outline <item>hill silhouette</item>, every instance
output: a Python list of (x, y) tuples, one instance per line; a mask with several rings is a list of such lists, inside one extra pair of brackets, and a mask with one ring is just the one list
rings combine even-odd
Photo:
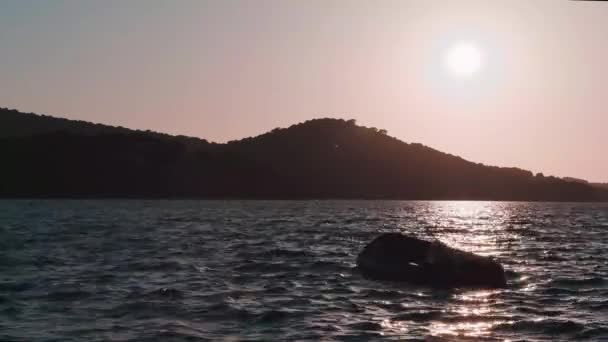
[(586, 184), (597, 188), (608, 190), (608, 183), (595, 183), (589, 182), (586, 180), (570, 177), (563, 177), (562, 179), (566, 181), (571, 182)]
[(590, 183), (592, 186), (602, 189), (608, 190), (608, 183)]
[(208, 143), (204, 139), (182, 136), (173, 136), (168, 134), (150, 131), (134, 130), (122, 127), (118, 127), (84, 121), (67, 119), (32, 113), (25, 113), (12, 109), (4, 108), (0, 108), (0, 138), (15, 137), (25, 137), (59, 132), (70, 133), (78, 135), (91, 136), (105, 134), (135, 134), (144, 133), (149, 136), (155, 137), (160, 139), (179, 140), (191, 143)]
[(0, 172), (0, 197), (100, 197), (253, 198), (275, 199), (292, 198), (342, 198), (451, 200), (608, 201), (608, 191), (587, 184), (548, 177), (517, 168), (504, 168), (482, 165), (414, 143), (409, 144), (389, 136), (386, 131), (359, 126), (353, 120), (329, 119), (315, 119), (253, 137), (221, 144), (210, 143), (205, 140), (146, 131), (140, 131), (0, 109), (0, 151), (4, 162)]

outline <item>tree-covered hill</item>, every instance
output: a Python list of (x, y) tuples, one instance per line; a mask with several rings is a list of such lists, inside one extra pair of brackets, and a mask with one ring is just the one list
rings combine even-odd
[(387, 135), (386, 131), (359, 126), (352, 120), (316, 119), (253, 137), (222, 144), (209, 143), (204, 140), (144, 131), (139, 131), (4, 110), (0, 110), (0, 151), (4, 163), (0, 171), (0, 197), (133, 197), (260, 198), (269, 199), (292, 198), (384, 198), (389, 199), (593, 201), (608, 200), (608, 191), (586, 184), (538, 175), (516, 168), (502, 168), (482, 165), (418, 144), (409, 144)]

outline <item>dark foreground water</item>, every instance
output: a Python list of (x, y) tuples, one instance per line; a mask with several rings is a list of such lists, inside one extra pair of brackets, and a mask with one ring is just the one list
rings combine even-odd
[[(608, 340), (608, 205), (475, 202), (290, 201), (0, 201), (0, 341), (171, 341), (320, 340), (353, 341), (415, 339), (440, 340)], [(498, 258), (509, 271), (509, 289), (492, 291), (437, 290), (394, 283), (382, 283), (363, 279), (354, 267), (356, 255), (366, 243), (382, 231), (398, 231), (441, 240), (455, 247)]]

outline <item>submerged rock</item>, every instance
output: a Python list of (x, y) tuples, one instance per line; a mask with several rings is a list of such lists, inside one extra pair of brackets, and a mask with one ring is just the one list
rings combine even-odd
[(411, 283), (439, 287), (501, 288), (507, 285), (504, 269), (498, 262), (488, 257), (481, 256), (449, 247), (438, 241), (431, 242), (397, 233), (385, 233), (375, 239), (363, 249), (357, 258), (357, 265), (364, 276), (376, 280), (406, 281)]

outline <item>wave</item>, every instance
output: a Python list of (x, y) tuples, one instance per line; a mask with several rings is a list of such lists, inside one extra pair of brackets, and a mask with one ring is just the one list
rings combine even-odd
[(174, 288), (159, 288), (161, 289), (154, 290), (143, 295), (144, 298), (154, 298), (167, 299), (171, 299), (171, 300), (184, 298), (184, 292)]
[(247, 261), (242, 264), (234, 268), (235, 271), (240, 272), (249, 272), (258, 273), (258, 272), (266, 274), (280, 272), (286, 272), (293, 271), (297, 273), (298, 267), (284, 262), (275, 262), (253, 261)]
[(192, 267), (191, 264), (186, 263), (173, 260), (146, 260), (147, 259), (142, 260), (132, 261), (115, 270), (118, 271), (129, 272), (138, 271), (168, 271), (172, 272), (179, 271), (183, 271), (187, 270)]
[(438, 320), (445, 313), (441, 310), (431, 310), (429, 311), (420, 311), (408, 313), (400, 314), (394, 317), (393, 316), (393, 320), (400, 321), (427, 322), (433, 320)]
[(283, 310), (268, 310), (257, 315), (256, 320), (260, 323), (272, 323), (285, 320), (293, 316), (295, 316), (291, 313)]
[(256, 322), (262, 324), (268, 324), (282, 321), (300, 316), (301, 312), (282, 309), (277, 309), (255, 310), (236, 306), (232, 303), (226, 302), (222, 302), (210, 306), (199, 313), (205, 313), (205, 316), (216, 320), (232, 319), (245, 322)]
[(35, 283), (31, 282), (27, 282), (23, 281), (25, 282), (12, 282), (0, 283), (0, 292), (18, 293), (27, 291), (35, 287), (36, 285)]
[(275, 249), (259, 252), (239, 252), (236, 256), (240, 258), (257, 259), (273, 259), (302, 258), (306, 258), (313, 257), (312, 253), (302, 250), (298, 250), (277, 248)]
[(594, 286), (600, 286), (606, 284), (606, 280), (602, 277), (590, 277), (586, 278), (557, 278), (553, 280), (550, 284), (557, 287), (562, 286), (576, 288)]
[(162, 316), (177, 317), (183, 315), (183, 307), (173, 301), (162, 301), (146, 299), (142, 299), (132, 300), (115, 306), (107, 311), (107, 317), (118, 319), (135, 318), (145, 318), (157, 316)]
[(407, 297), (409, 296), (399, 291), (391, 290), (386, 290), (368, 289), (370, 290), (361, 291), (360, 296), (364, 298), (383, 299), (395, 299)]
[(542, 307), (538, 308), (530, 306), (518, 306), (516, 309), (517, 311), (525, 314), (529, 314), (548, 317), (555, 317), (560, 316), (564, 314), (564, 312), (560, 310), (553, 310)]
[(503, 331), (524, 332), (522, 331), (531, 332), (538, 332), (551, 335), (560, 334), (566, 334), (579, 332), (585, 329), (585, 325), (569, 320), (559, 320), (548, 319), (539, 321), (531, 320), (525, 320), (512, 323), (503, 323), (494, 327), (494, 330)]
[(350, 266), (343, 264), (331, 261), (322, 260), (318, 260), (308, 264), (304, 267), (307, 271), (318, 272), (346, 272), (352, 269)]
[(62, 290), (50, 292), (44, 298), (55, 301), (76, 301), (85, 299), (93, 295), (93, 293), (87, 291), (81, 290)]
[(351, 323), (346, 325), (346, 327), (353, 330), (368, 331), (378, 331), (382, 330), (382, 326), (380, 323), (374, 322), (357, 322), (355, 323)]

